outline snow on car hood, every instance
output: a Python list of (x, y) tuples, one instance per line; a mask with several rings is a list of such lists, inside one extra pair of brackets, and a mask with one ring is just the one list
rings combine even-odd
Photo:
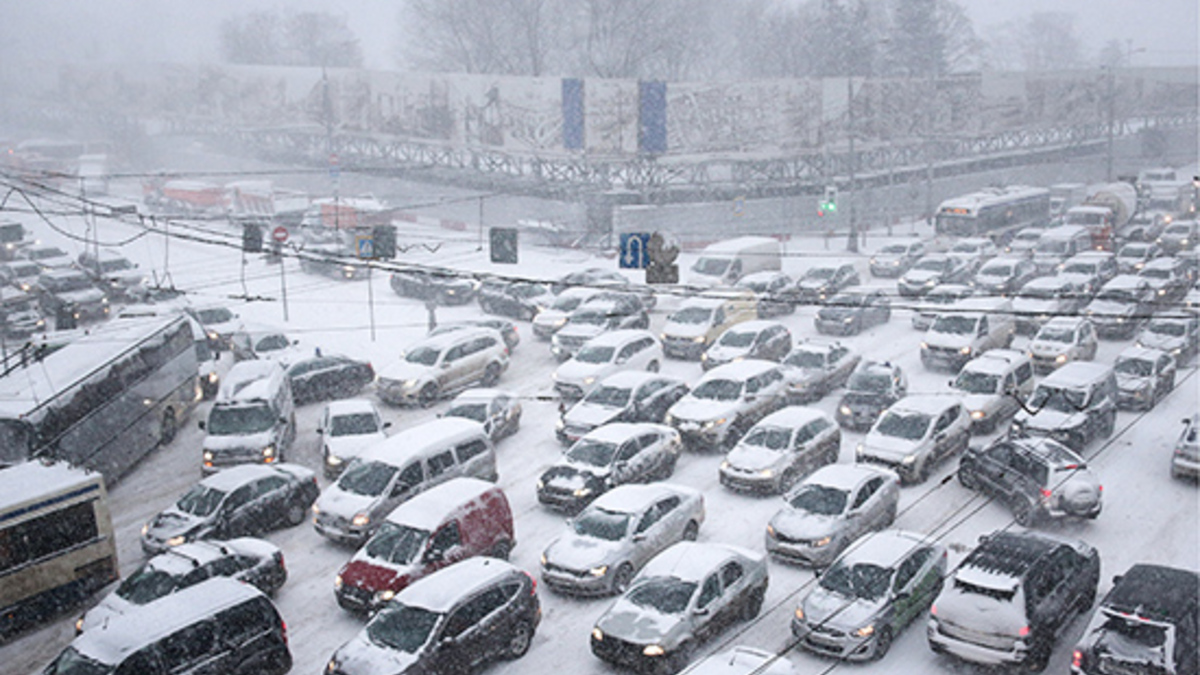
[(620, 546), (620, 542), (612, 542), (590, 537), (583, 537), (571, 533), (558, 538), (547, 547), (545, 552), (546, 558), (549, 563), (575, 570), (586, 570), (604, 564), (608, 564), (616, 558), (615, 554)]
[(672, 321), (668, 321), (662, 330), (663, 334), (669, 337), (680, 338), (684, 339), (697, 337), (706, 334), (710, 327), (707, 322), (697, 323), (679, 323)]
[(401, 361), (387, 366), (380, 371), (379, 377), (382, 379), (388, 379), (401, 381), (410, 380), (423, 380), (432, 379), (436, 366), (426, 366), (405, 361)]
[(1039, 411), (1034, 415), (1030, 416), (1022, 411), (1023, 418), (1026, 428), (1051, 432), (1061, 429), (1075, 428), (1083, 424), (1086, 420), (1086, 413), (1069, 413), (1052, 410), (1044, 409)]
[(727, 453), (725, 460), (733, 467), (740, 469), (755, 471), (773, 467), (784, 457), (784, 453), (757, 445), (740, 444)]
[(971, 411), (982, 410), (989, 411), (999, 406), (1001, 396), (996, 394), (969, 394), (961, 398), (966, 411)]
[(737, 401), (720, 401), (694, 398), (686, 396), (673, 405), (669, 412), (676, 419), (702, 422), (729, 416), (737, 410)]
[(907, 283), (922, 284), (932, 279), (940, 278), (942, 273), (937, 271), (929, 270), (920, 270), (914, 269), (904, 274), (901, 280)]
[(564, 422), (568, 425), (596, 427), (608, 422), (623, 412), (621, 409), (593, 404), (584, 401), (571, 408), (564, 417)]
[(751, 350), (747, 347), (735, 347), (718, 344), (714, 344), (706, 350), (710, 360), (725, 362), (731, 361), (740, 357), (746, 357)]
[(335, 652), (331, 660), (337, 663), (339, 672), (349, 675), (373, 675), (377, 673), (402, 673), (418, 662), (420, 653), (408, 653), (371, 642), (365, 628)]
[(1167, 335), (1147, 331), (1143, 331), (1138, 337), (1137, 341), (1142, 347), (1157, 349), (1170, 353), (1177, 349), (1182, 349), (1186, 343), (1186, 338)]
[(637, 644), (660, 643), (667, 647), (674, 646), (671, 638), (680, 632), (685, 623), (684, 615), (671, 615), (660, 613), (652, 608), (638, 606), (621, 596), (597, 622), (597, 626), (606, 634)]
[(245, 448), (264, 448), (273, 442), (272, 434), (269, 430), (263, 432), (248, 434), (214, 435), (206, 434), (202, 444), (202, 449), (217, 452), (227, 450), (237, 450)]
[(792, 508), (786, 508), (781, 510), (771, 519), (770, 524), (777, 532), (786, 536), (791, 539), (819, 539), (831, 535), (842, 526), (842, 517), (817, 514)]
[(107, 595), (99, 604), (85, 613), (81, 626), (81, 631), (86, 631), (97, 626), (102, 625), (111, 617), (122, 615), (136, 607), (133, 603), (118, 596), (114, 590)]
[(1036, 355), (1058, 355), (1066, 352), (1073, 346), (1071, 343), (1043, 340), (1033, 340), (1029, 346), (1029, 350)]
[(589, 481), (602, 480), (608, 477), (610, 469), (606, 467), (599, 467), (588, 464), (576, 463), (567, 461), (550, 467), (543, 475), (542, 480), (545, 485), (567, 490), (575, 490), (586, 486)]
[(147, 530), (147, 536), (153, 539), (164, 541), (172, 537), (187, 534), (203, 523), (205, 519), (171, 508), (157, 515), (151, 522)]
[(572, 358), (561, 364), (555, 372), (555, 380), (570, 383), (578, 383), (588, 377), (599, 379), (605, 374), (613, 369), (613, 364), (608, 362), (602, 363), (585, 363)]
[(886, 602), (883, 598), (874, 601), (858, 598), (849, 598), (817, 586), (805, 599), (802, 604), (805, 615), (805, 621), (810, 624), (817, 624), (842, 628), (848, 633), (870, 622)]
[(53, 294), (61, 300), (76, 304), (81, 304), (98, 303), (106, 296), (101, 290), (94, 288), (88, 288), (75, 291), (62, 292)]
[(1125, 391), (1138, 391), (1149, 388), (1152, 384), (1152, 379), (1147, 376), (1138, 376), (1121, 373), (1117, 373), (1116, 378), (1118, 389)]
[(357, 514), (369, 509), (377, 502), (379, 498), (351, 493), (343, 490), (335, 484), (323, 491), (317, 500), (316, 505), (320, 512), (349, 519), (353, 518)]
[(567, 319), (568, 313), (560, 310), (552, 309), (544, 309), (535, 316), (532, 322), (534, 326), (549, 327), (553, 327), (559, 325)]
[(1107, 319), (1112, 320), (1109, 315), (1115, 315), (1122, 316), (1132, 314), (1136, 308), (1136, 303), (1129, 303), (1104, 300), (1095, 300), (1087, 306), (1087, 314), (1095, 313), (1095, 319), (1102, 321)]
[(871, 456), (894, 460), (899, 460), (909, 455), (917, 454), (923, 449), (924, 439), (914, 441), (876, 433), (872, 430), (864, 440), (864, 453)]
[(325, 436), (325, 444), (332, 455), (346, 460), (360, 456), (365, 449), (385, 438), (384, 434), (370, 434), (334, 437)]
[(344, 584), (375, 591), (387, 589), (398, 589), (400, 580), (404, 577), (416, 578), (423, 567), (415, 564), (401, 565), (393, 564), (383, 560), (366, 556), (365, 547), (358, 550), (352, 559), (343, 567), (339, 573)]

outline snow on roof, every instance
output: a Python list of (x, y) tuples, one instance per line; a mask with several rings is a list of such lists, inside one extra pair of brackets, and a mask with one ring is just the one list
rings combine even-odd
[(1025, 356), (1017, 352), (1010, 350), (1003, 350), (1013, 353), (1013, 358), (1007, 358), (997, 355), (990, 358), (982, 358), (997, 350), (990, 350), (982, 355), (978, 358), (968, 361), (962, 368), (962, 372), (1002, 375), (1009, 371), (1017, 361), (1018, 357)]
[(653, 333), (647, 330), (639, 329), (620, 329), (602, 333), (590, 339), (587, 344), (590, 346), (619, 346), (636, 339), (640, 339), (644, 337), (654, 337)]
[(1029, 281), (1018, 291), (1018, 296), (1028, 290), (1047, 290), (1051, 291), (1060, 290), (1069, 286), (1074, 286), (1076, 282), (1067, 277), (1059, 276), (1045, 276), (1035, 278)]
[(1172, 270), (1184, 264), (1182, 261), (1173, 257), (1158, 257), (1147, 262), (1141, 271), (1142, 275), (1147, 270), (1161, 268), (1167, 270)]
[(893, 567), (916, 547), (932, 543), (921, 534), (895, 529), (890, 529), (870, 534), (855, 542), (841, 558), (842, 562), (851, 565), (862, 563), (868, 563), (887, 568)]
[(1112, 289), (1118, 289), (1122, 290), (1129, 289), (1137, 290), (1147, 285), (1147, 281), (1143, 278), (1136, 275), (1128, 274), (1122, 274), (1113, 278), (1102, 287), (1101, 291)]
[(832, 464), (821, 467), (804, 479), (803, 484), (818, 484), (845, 490), (850, 490), (867, 478), (882, 475), (886, 475), (894, 480), (898, 480), (897, 476), (888, 470), (875, 466), (864, 464)]
[(625, 370), (616, 372), (602, 380), (598, 385), (626, 388), (634, 388), (652, 379), (666, 379), (679, 382), (678, 378), (642, 370)]
[(442, 350), (464, 340), (485, 335), (494, 335), (496, 331), (490, 328), (471, 326), (462, 326), (454, 329), (429, 335), (414, 343), (406, 351), (411, 351), (419, 347), (427, 347)]
[(746, 236), (712, 243), (703, 250), (702, 255), (729, 255), (741, 252), (746, 248), (759, 247), (778, 246), (778, 240), (770, 237)]
[(1042, 325), (1042, 329), (1051, 328), (1055, 329), (1072, 330), (1088, 320), (1084, 317), (1076, 316), (1055, 316)]
[(648, 423), (611, 422), (598, 427), (587, 433), (586, 438), (593, 440), (610, 442), (619, 444), (636, 435), (662, 429), (663, 425)]
[(1009, 201), (1026, 198), (1033, 198), (1049, 195), (1049, 189), (1018, 185), (1003, 187), (991, 187), (943, 201), (938, 208), (939, 212), (949, 209), (965, 209), (973, 211), (994, 204), (1001, 204)]
[(371, 401), (364, 399), (344, 399), (332, 401), (326, 404), (326, 408), (330, 416), (336, 416), (367, 413), (377, 413), (377, 408)]
[(216, 577), (167, 595), (127, 612), (111, 616), (104, 622), (78, 636), (72, 644), (78, 651), (104, 663), (115, 664), (131, 653), (172, 633), (181, 628), (222, 610), (250, 599), (263, 596), (255, 587), (224, 577)]
[(796, 673), (795, 667), (787, 658), (767, 651), (744, 646), (736, 646), (726, 651), (709, 656), (685, 671), (687, 675), (792, 675)]
[(516, 395), (512, 392), (496, 388), (489, 388), (477, 387), (464, 390), (453, 399), (452, 405), (461, 403), (472, 402), (489, 402), (499, 396), (504, 396), (515, 397)]
[(777, 363), (760, 359), (746, 359), (741, 361), (728, 363), (709, 370), (700, 380), (707, 381), (715, 379), (728, 379), (743, 380), (749, 378), (778, 367)]
[(686, 581), (700, 582), (710, 573), (731, 558), (740, 556), (755, 561), (763, 561), (763, 554), (732, 545), (720, 543), (682, 541), (671, 546), (658, 554), (647, 563), (638, 576), (644, 579), (654, 577), (673, 577)]
[(403, 605), (420, 607), (438, 613), (448, 612), (459, 599), (472, 594), (498, 579), (520, 569), (505, 561), (493, 558), (480, 556), (466, 559), (442, 569), (411, 584), (395, 597), (395, 601)]
[(725, 332), (734, 333), (757, 333), (769, 328), (782, 325), (780, 322), (773, 320), (756, 319), (735, 324), (729, 327)]
[(372, 460), (395, 465), (401, 464), (408, 459), (435, 451), (444, 449), (466, 437), (477, 436), (484, 438), (483, 425), (478, 422), (458, 417), (444, 417), (434, 419), (404, 430), (371, 446), (361, 457), (364, 460)]
[(395, 508), (387, 517), (387, 521), (428, 531), (432, 531), (448, 517), (462, 510), (469, 504), (478, 500), (488, 491), (501, 491), (495, 484), (475, 478), (459, 477), (438, 485), (418, 494)]
[(1093, 362), (1077, 361), (1071, 361), (1049, 375), (1039, 383), (1039, 386), (1068, 387), (1085, 386), (1094, 381), (1108, 376), (1112, 371), (1108, 365)]
[(243, 393), (252, 383), (269, 379), (277, 375), (283, 377), (283, 369), (280, 363), (272, 360), (249, 360), (236, 363), (226, 374), (223, 379), (218, 400), (230, 400), (252, 398), (254, 397)]
[(1119, 353), (1114, 361), (1114, 364), (1126, 360), (1156, 361), (1167, 352), (1162, 351), (1162, 350), (1131, 345)]
[(806, 424), (817, 418), (826, 417), (825, 413), (815, 408), (803, 406), (787, 406), (768, 415), (759, 421), (755, 426), (775, 426), (797, 428)]
[(671, 495), (679, 495), (685, 497), (700, 497), (699, 491), (682, 485), (670, 483), (650, 483), (648, 484), (624, 484), (616, 487), (604, 493), (591, 503), (590, 508), (597, 508), (612, 512), (631, 513), (639, 512), (652, 503), (658, 500)]
[(906, 396), (892, 405), (890, 409), (895, 412), (914, 412), (935, 415), (939, 414), (951, 406), (960, 404), (960, 397), (947, 394), (923, 394)]
[(199, 482), (207, 487), (224, 492), (230, 492), (244, 484), (253, 480), (271, 475), (278, 475), (276, 469), (270, 466), (258, 464), (234, 465), (219, 471)]
[(54, 496), (80, 489), (95, 483), (103, 484), (99, 474), (73, 467), (63, 461), (45, 465), (39, 461), (29, 461), (0, 470), (0, 515), (0, 522), (21, 514), (6, 514), (11, 508), (24, 505), (37, 498)]

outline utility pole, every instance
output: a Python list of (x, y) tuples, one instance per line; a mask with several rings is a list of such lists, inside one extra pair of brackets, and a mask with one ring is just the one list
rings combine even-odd
[(1106, 181), (1111, 182), (1113, 178), (1114, 144), (1115, 104), (1115, 66), (1107, 65), (1106, 109)]
[(857, 253), (859, 249), (856, 216), (856, 206), (857, 196), (855, 192), (856, 170), (857, 159), (855, 153), (855, 124), (853, 98), (853, 77), (848, 73), (847, 78), (847, 123), (849, 175), (848, 193), (850, 197), (849, 202), (849, 221), (847, 247), (848, 252)]

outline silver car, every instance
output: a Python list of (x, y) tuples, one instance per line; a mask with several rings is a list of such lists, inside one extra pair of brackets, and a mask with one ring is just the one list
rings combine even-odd
[(947, 566), (946, 548), (919, 534), (896, 530), (889, 530), (870, 535), (857, 542), (820, 577), (819, 583), (801, 602), (792, 621), (792, 630), (800, 645), (814, 652), (851, 661), (878, 660), (886, 654), (895, 636), (929, 607), (942, 588)]
[(678, 485), (660, 483), (645, 485), (622, 485), (601, 496), (569, 522), (570, 532), (553, 540), (541, 555), (542, 577), (546, 586), (561, 592), (577, 594), (624, 593), (636, 573), (652, 557), (670, 545), (683, 540), (694, 541), (705, 518), (704, 498), (698, 491)]
[(522, 408), (519, 396), (515, 393), (498, 389), (484, 388), (472, 388), (462, 392), (452, 401), (448, 410), (438, 417), (460, 417), (481, 423), (492, 441), (496, 442), (519, 431)]
[(585, 435), (568, 450), (562, 459), (544, 471), (536, 484), (538, 501), (550, 507), (571, 512), (577, 512), (604, 492), (620, 484), (666, 479), (672, 475), (683, 446), (680, 435), (674, 428), (659, 424), (614, 422), (597, 428)]
[(716, 635), (720, 628), (738, 619), (751, 620), (759, 614), (768, 584), (766, 556), (743, 548), (723, 544), (680, 542), (667, 549), (648, 562), (629, 588), (597, 621), (591, 633), (591, 651), (598, 657), (611, 663), (641, 671), (678, 672), (686, 666), (699, 643)]
[(819, 567), (827, 566), (852, 542), (865, 533), (886, 528), (893, 522), (897, 512), (900, 492), (898, 476), (888, 470), (871, 466), (835, 464), (817, 470), (784, 498), (785, 506), (772, 517), (766, 529), (766, 551), (784, 560)]
[(782, 492), (816, 468), (836, 462), (840, 453), (841, 430), (829, 416), (818, 410), (806, 407), (790, 406), (770, 414), (755, 425), (726, 456), (719, 469), (720, 483), (736, 490)]

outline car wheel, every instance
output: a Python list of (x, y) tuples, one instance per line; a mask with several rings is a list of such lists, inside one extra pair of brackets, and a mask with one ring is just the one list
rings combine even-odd
[(660, 369), (660, 363), (656, 360), (652, 360), (647, 367), (647, 371), (653, 373), (658, 373)]
[(957, 473), (958, 480), (963, 487), (972, 490), (976, 490), (978, 487), (978, 481), (972, 472), (964, 467), (961, 467)]
[(742, 618), (746, 621), (750, 621), (756, 618), (760, 612), (762, 607), (765, 595), (765, 588), (760, 587), (752, 591), (747, 602), (743, 607)]
[(177, 421), (173, 409), (168, 409), (164, 412), (160, 428), (159, 441), (160, 445), (167, 445), (172, 442), (176, 435), (177, 431)]
[(423, 408), (427, 408), (433, 405), (437, 398), (437, 389), (435, 385), (431, 383), (422, 388), (418, 396), (419, 403)]
[(613, 578), (612, 587), (612, 591), (616, 594), (622, 594), (627, 590), (634, 575), (634, 571), (632, 566), (627, 562), (621, 564), (616, 571)]
[[(1115, 411), (1110, 415), (1109, 415), (1104, 424), (1101, 434), (1103, 437), (1108, 438), (1114, 433), (1115, 429), (1116, 414)], [(1079, 447), (1082, 449), (1082, 442)]]
[(1040, 672), (1044, 670), (1048, 664), (1051, 654), (1051, 646), (1046, 638), (1035, 637), (1023, 665), (1025, 670), (1029, 672)]
[(690, 643), (683, 643), (670, 655), (665, 670), (666, 673), (679, 673), (686, 669), (690, 661), (692, 648)]
[(486, 368), (480, 382), (483, 387), (492, 387), (499, 381), (501, 369), (498, 363), (490, 363)]
[(1036, 520), (1036, 509), (1025, 498), (1021, 498), (1013, 505), (1012, 509), (1015, 521), (1020, 525), (1024, 527), (1029, 527), (1033, 526)]
[(696, 521), (689, 521), (682, 534), (682, 539), (685, 541), (695, 541), (698, 535), (699, 525)]
[(306, 509), (300, 504), (295, 502), (289, 505), (285, 514), (285, 519), (289, 526), (294, 526), (298, 525), (304, 520), (306, 513)]
[(511, 550), (511, 543), (507, 540), (500, 540), (492, 548), (489, 554), (490, 557), (502, 560), (508, 560)]
[(894, 524), (897, 514), (897, 506), (894, 504), (890, 506), (884, 520), (884, 527), (890, 527)]
[(875, 648), (870, 659), (873, 661), (882, 659), (886, 655), (890, 648), (892, 641), (892, 632), (890, 627), (884, 626), (880, 630), (876, 640)]
[(528, 650), (531, 644), (533, 635), (533, 630), (528, 622), (522, 621), (515, 626), (510, 636), (505, 654), (505, 658), (512, 660), (522, 657)]

